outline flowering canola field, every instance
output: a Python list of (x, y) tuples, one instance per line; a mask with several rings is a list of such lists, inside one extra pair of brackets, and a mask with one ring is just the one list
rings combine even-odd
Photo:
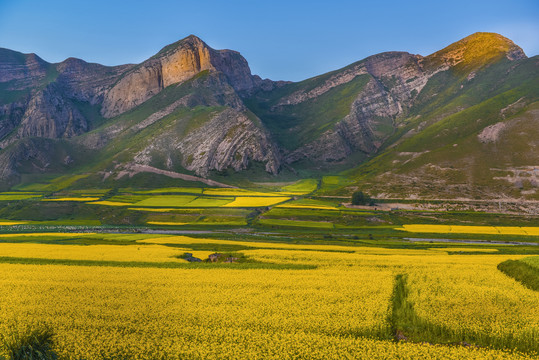
[[(237, 267), (172, 268), (45, 265), (0, 263), (0, 294), (10, 294), (0, 297), (0, 333), (5, 334), (40, 323), (48, 324), (55, 332), (55, 349), (62, 359), (99, 359), (108, 358), (131, 359), (389, 359), (529, 359), (537, 357), (533, 352), (504, 351), (529, 342), (531, 350), (539, 341), (539, 293), (526, 288), (497, 270), (495, 265), (509, 258), (523, 258), (518, 255), (449, 255), (441, 249), (408, 250), (350, 246), (236, 242), (231, 240), (199, 239), (183, 236), (155, 237), (124, 245), (77, 245), (0, 243), (1, 257), (40, 256), (44, 258), (105, 259), (132, 261), (181, 261), (173, 256), (186, 251), (205, 256), (190, 249), (190, 245), (250, 245), (242, 253), (254, 261), (281, 264), (305, 264), (317, 266), (311, 269), (244, 269)], [(393, 341), (392, 304), (396, 275), (405, 273), (408, 277), (409, 299), (418, 315), (431, 324), (459, 334), (476, 334), (491, 338), (492, 347), (464, 347)]]
[(449, 233), (472, 234), (486, 234), (495, 235), (499, 234), (506, 235), (516, 235), (539, 236), (539, 227), (518, 227), (496, 226), (471, 226), (449, 225), (438, 225), (416, 224), (405, 224), (400, 228), (396, 228), (396, 230), (418, 233)]

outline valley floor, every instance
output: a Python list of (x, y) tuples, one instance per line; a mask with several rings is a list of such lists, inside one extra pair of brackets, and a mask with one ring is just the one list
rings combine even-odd
[[(384, 209), (379, 206), (360, 208), (342, 206), (342, 199), (311, 196), (313, 182), (302, 182), (271, 190), (208, 188), (104, 189), (50, 191), (31, 189), (0, 193), (0, 292), (9, 295), (0, 297), (0, 332), (5, 338), (0, 355), (8, 357), (26, 341), (38, 338), (48, 342), (48, 350), (63, 359), (344, 359), (418, 359), (530, 359), (539, 357), (539, 223), (537, 215), (495, 214), (464, 209), (440, 211), (414, 208)], [(40, 337), (28, 336), (33, 330), (49, 335)]]

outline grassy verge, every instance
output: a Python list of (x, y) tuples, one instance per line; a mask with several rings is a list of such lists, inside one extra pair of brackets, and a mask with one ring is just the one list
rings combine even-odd
[(516, 260), (508, 260), (498, 264), (497, 268), (505, 274), (521, 283), (525, 286), (535, 291), (539, 291), (539, 269), (532, 266), (524, 262)]

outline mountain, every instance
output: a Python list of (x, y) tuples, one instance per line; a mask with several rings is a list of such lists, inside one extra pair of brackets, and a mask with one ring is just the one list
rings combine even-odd
[[(50, 64), (35, 55), (0, 49), (0, 179), (4, 189), (21, 182), (35, 181), (43, 174), (67, 175), (78, 174), (80, 184), (121, 183), (151, 186), (157, 176), (173, 173), (231, 182), (253, 179), (288, 179), (344, 172), (348, 185), (334, 191), (343, 195), (360, 188), (381, 196), (429, 197), (438, 196), (494, 196), (502, 193), (510, 196), (535, 197), (538, 180), (534, 168), (538, 166), (537, 138), (538, 57), (528, 58), (516, 44), (498, 34), (476, 33), (426, 57), (402, 52), (388, 52), (372, 56), (341, 69), (299, 82), (277, 82), (252, 75), (247, 62), (237, 51), (215, 50), (194, 35), (167, 46), (142, 64), (108, 67), (71, 58), (57, 64)], [(141, 183), (141, 174), (153, 174)]]
[(27, 55), (4, 49), (0, 50), (0, 153), (1, 179), (4, 184), (13, 184), (23, 180), (24, 174), (37, 172), (68, 173), (82, 167), (96, 174), (108, 174), (113, 171), (119, 176), (130, 172), (134, 166), (144, 165), (207, 176), (210, 171), (231, 168), (240, 171), (252, 161), (263, 162), (268, 173), (277, 173), (280, 167), (281, 156), (270, 135), (257, 118), (244, 105), (239, 93), (247, 93), (254, 88), (271, 88), (282, 84), (252, 76), (247, 63), (239, 53), (228, 50), (213, 50), (195, 36), (190, 36), (164, 48), (156, 55), (140, 64), (109, 67), (89, 63), (76, 59), (68, 59), (58, 64), (49, 64), (33, 54)]

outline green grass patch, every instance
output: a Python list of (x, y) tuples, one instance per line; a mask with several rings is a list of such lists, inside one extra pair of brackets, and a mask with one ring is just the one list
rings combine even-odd
[(221, 216), (216, 215), (212, 216), (202, 216), (195, 224), (203, 226), (205, 225), (212, 226), (227, 225), (225, 226), (233, 225), (240, 226), (247, 225), (247, 221), (245, 217), (231, 216)]
[(7, 335), (3, 334), (3, 348), (10, 360), (55, 360), (59, 358), (53, 349), (54, 345), (54, 334), (51, 328), (45, 326), (41, 326), (33, 329), (28, 328), (21, 332), (12, 333)]
[(535, 291), (539, 291), (539, 267), (536, 267), (535, 264), (539, 264), (538, 257), (532, 257), (530, 262), (535, 265), (531, 265), (525, 261), (513, 260), (508, 260), (498, 264), (497, 268), (505, 274), (512, 278), (516, 280), (525, 286)]
[(318, 180), (314, 179), (303, 179), (293, 184), (281, 187), (282, 191), (286, 192), (302, 194), (307, 194), (312, 192), (316, 190), (318, 186)]
[(527, 257), (519, 260), (535, 268), (539, 269), (539, 256), (533, 256), (531, 257)]
[(186, 205), (186, 206), (191, 207), (219, 207), (230, 203), (234, 201), (236, 199), (232, 197), (198, 197), (192, 201), (187, 204)]
[(150, 196), (146, 195), (121, 194), (120, 195), (116, 195), (106, 199), (106, 201), (115, 202), (119, 202), (133, 204), (151, 198)]
[(343, 176), (323, 176), (321, 182), (320, 188), (317, 193), (321, 194), (323, 193), (330, 192), (348, 185), (352, 183), (353, 182), (349, 179)]
[(68, 175), (62, 176), (55, 178), (48, 183), (34, 183), (25, 185), (17, 186), (15, 189), (25, 191), (58, 191), (68, 187), (79, 180), (87, 177), (89, 174), (80, 174), (78, 175)]
[(133, 204), (133, 206), (140, 207), (180, 207), (185, 206), (197, 198), (196, 196), (184, 195), (171, 195), (169, 196), (153, 196), (151, 197)]
[(257, 224), (268, 226), (275, 227), (273, 226), (280, 227), (292, 227), (309, 228), (330, 229), (334, 229), (334, 224), (330, 222), (326, 222), (304, 221), (296, 220), (274, 219), (259, 219)]
[(38, 198), (42, 196), (41, 194), (0, 194), (0, 201), (7, 201), (22, 200), (34, 198)]

